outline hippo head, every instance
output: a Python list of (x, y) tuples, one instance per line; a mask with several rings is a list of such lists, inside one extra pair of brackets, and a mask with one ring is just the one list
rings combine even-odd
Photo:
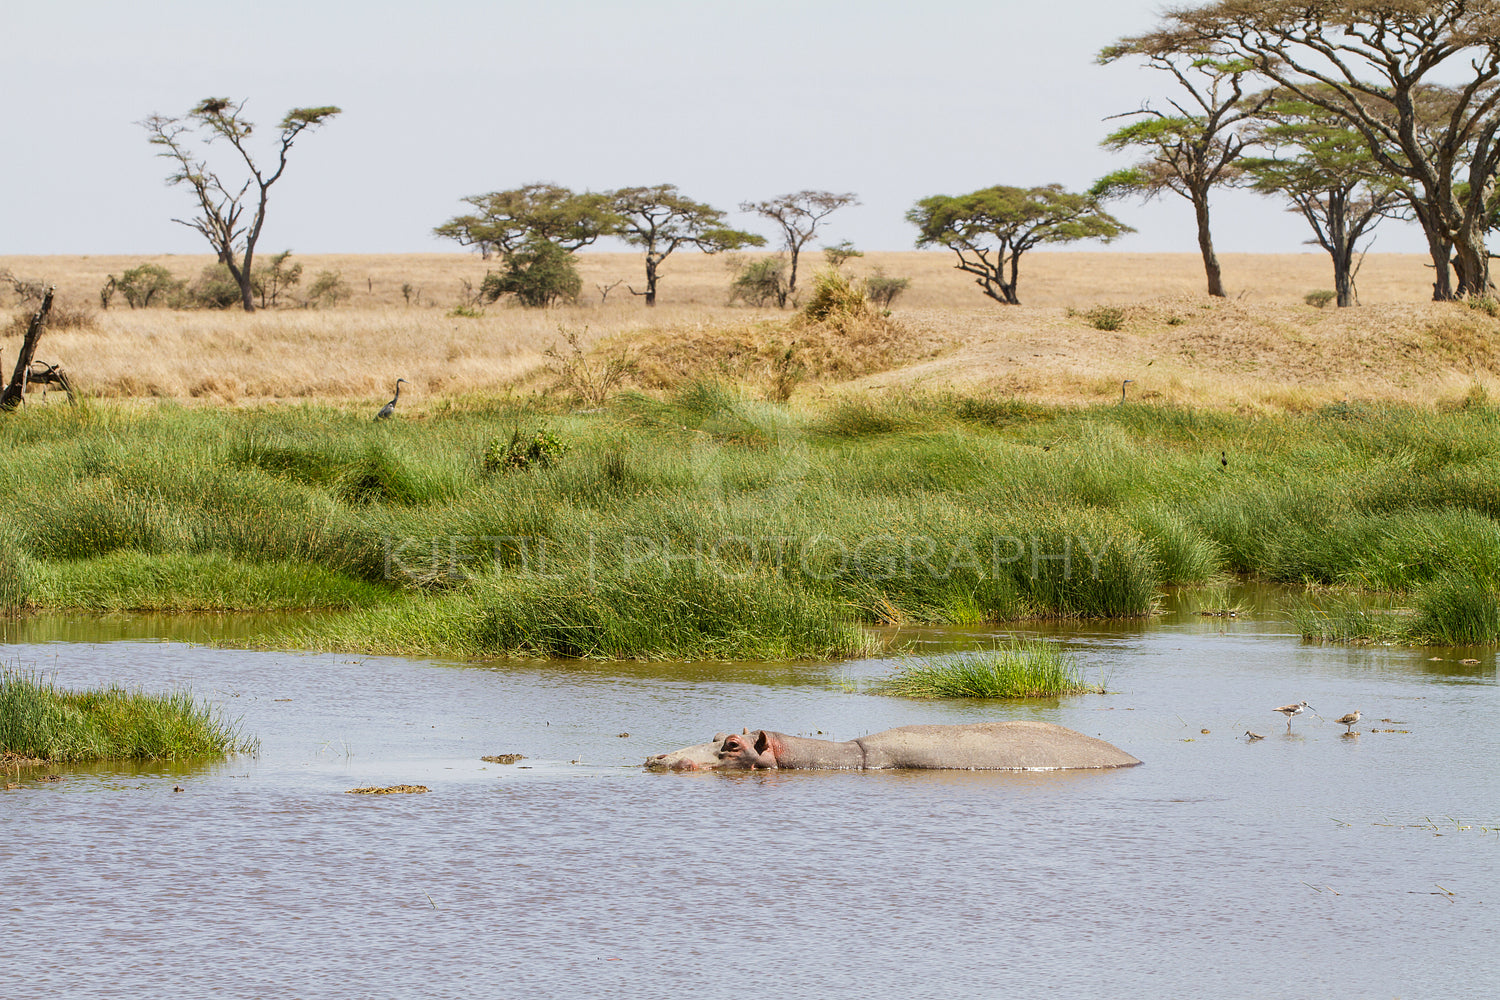
[(739, 770), (776, 768), (775, 743), (765, 730), (745, 731), (740, 734), (716, 734), (713, 741), (650, 757), (644, 762), (648, 768), (675, 770)]

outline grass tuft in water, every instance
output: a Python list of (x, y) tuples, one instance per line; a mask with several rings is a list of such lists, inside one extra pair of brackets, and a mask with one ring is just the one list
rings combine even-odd
[(1081, 693), (1103, 693), (1104, 687), (1087, 683), (1076, 660), (1057, 645), (1037, 640), (1013, 642), (1003, 647), (936, 658), (916, 657), (907, 659), (894, 674), (876, 688), (879, 693), (922, 699), (947, 698), (1038, 698)]
[(1491, 584), (1482, 578), (1460, 575), (1436, 580), (1417, 593), (1418, 612), (1411, 628), (1425, 645), (1477, 645), (1493, 643), (1500, 639), (1500, 598)]
[(179, 759), (223, 756), (235, 752), (253, 753), (259, 741), (241, 736), (236, 725), (224, 723), (214, 711), (196, 702), (187, 691), (158, 695), (127, 691), (117, 686), (83, 691), (62, 690), (36, 676), (12, 670), (0, 671), (0, 754), (59, 763), (129, 759)]

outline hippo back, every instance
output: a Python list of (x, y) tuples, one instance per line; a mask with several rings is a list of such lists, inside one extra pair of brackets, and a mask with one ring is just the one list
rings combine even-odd
[(1127, 767), (1142, 762), (1110, 744), (1059, 725), (1033, 721), (1002, 721), (965, 725), (914, 725), (888, 730), (855, 740), (865, 750), (865, 768), (984, 769), (1059, 769)]

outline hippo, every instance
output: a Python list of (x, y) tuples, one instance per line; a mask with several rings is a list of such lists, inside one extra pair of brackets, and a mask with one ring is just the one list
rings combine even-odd
[(664, 770), (835, 769), (893, 769), (1032, 770), (1132, 767), (1142, 762), (1106, 742), (1055, 724), (1033, 721), (1000, 721), (965, 725), (918, 725), (899, 727), (845, 742), (812, 739), (763, 730), (745, 730), (740, 734), (717, 734), (711, 742), (648, 757), (645, 767)]

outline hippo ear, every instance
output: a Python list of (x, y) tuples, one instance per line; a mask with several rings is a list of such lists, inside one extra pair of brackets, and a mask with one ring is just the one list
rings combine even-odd
[(763, 754), (767, 752), (770, 747), (770, 742), (766, 730), (758, 730), (755, 735), (754, 747), (758, 754)]

